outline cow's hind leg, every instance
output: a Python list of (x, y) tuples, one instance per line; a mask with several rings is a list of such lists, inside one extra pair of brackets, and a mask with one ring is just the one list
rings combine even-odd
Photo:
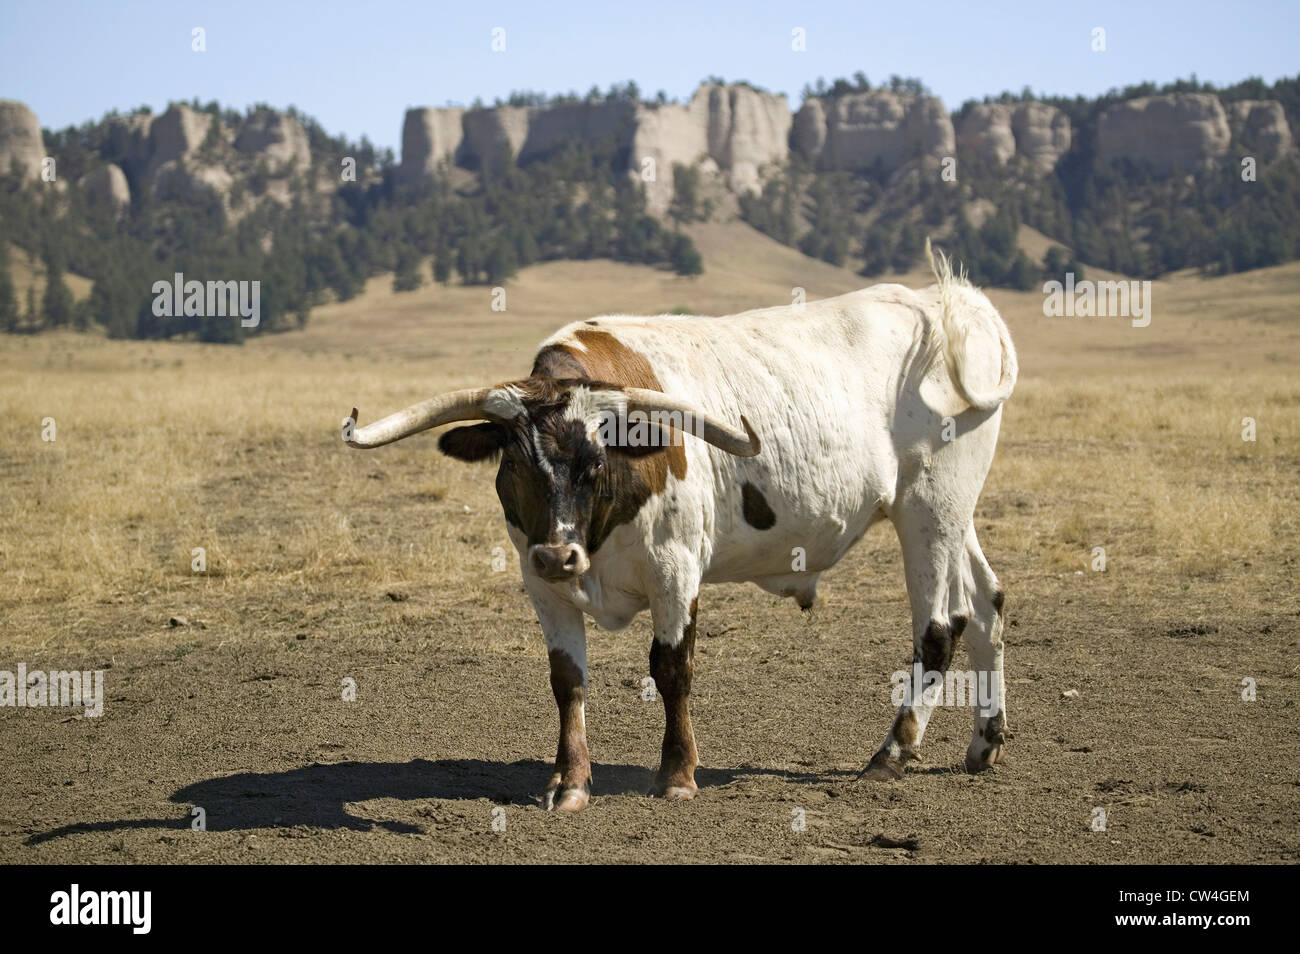
[(650, 794), (672, 800), (692, 799), (697, 790), (694, 774), (698, 758), (689, 708), (696, 630), (697, 598), (691, 597), (687, 605), (679, 605), (680, 599), (667, 599), (652, 607), (654, 637), (650, 652), (650, 671), (657, 690), (663, 700), (666, 722), (659, 768)]
[(971, 668), (975, 677), (974, 728), (965, 759), (966, 769), (971, 772), (981, 771), (1001, 761), (1003, 757), (1006, 730), (1005, 687), (1003, 676), (1003, 651), (1004, 595), (997, 579), (982, 553), (972, 524), (966, 537), (966, 551), (972, 582), (972, 616), (966, 630), (966, 639)]
[(585, 808), (590, 798), (591, 769), (585, 731), (585, 690), (587, 682), (587, 668), (585, 626), (581, 613), (573, 607), (557, 603), (543, 590), (530, 593), (547, 643), (551, 685), (559, 714), (559, 736), (554, 771), (543, 798), (544, 808), (572, 812)]
[[(920, 759), (919, 748), (935, 705), (941, 701), (943, 678), (952, 659), (954, 650), (968, 623), (970, 612), (964, 581), (966, 520), (955, 522), (936, 512), (925, 500), (915, 499), (902, 503), (893, 517), (900, 541), (913, 624), (913, 667), (906, 684), (904, 697), (884, 742), (859, 777), (883, 781), (902, 777), (905, 762)], [(922, 692), (914, 692), (916, 668), (920, 667)]]

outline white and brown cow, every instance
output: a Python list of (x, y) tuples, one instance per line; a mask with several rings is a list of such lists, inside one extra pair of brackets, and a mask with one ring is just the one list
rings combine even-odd
[[(751, 581), (806, 608), (813, 604), (819, 575), (837, 563), (874, 523), (888, 517), (900, 538), (913, 621), (914, 662), (938, 674), (947, 669), (959, 637), (965, 636), (972, 668), (996, 688), (996, 706), (977, 708), (965, 765), (974, 772), (1000, 760), (1005, 742), (1001, 590), (978, 544), (972, 516), (995, 451), (1002, 406), (1016, 384), (1017, 360), (1007, 329), (992, 304), (939, 258), (931, 261), (938, 284), (918, 292), (892, 283), (804, 305), (761, 309), (727, 317), (599, 317), (566, 326), (542, 344), (528, 379), (447, 394), (353, 431), (352, 447), (372, 448), (451, 421), (480, 421), (442, 434), (439, 449), (464, 462), (499, 459), (496, 486), (527, 589), (545, 635), (560, 726), (556, 765), (544, 799), (547, 807), (577, 811), (589, 801), (591, 775), (584, 720), (587, 661), (584, 615), (615, 631), (649, 607), (654, 625), (649, 668), (667, 713), (661, 761), (652, 793), (678, 800), (694, 796), (697, 755), (689, 708), (698, 593), (703, 583)], [(870, 779), (898, 778), (917, 751), (932, 711), (932, 695), (908, 692), (881, 747), (863, 770)]]

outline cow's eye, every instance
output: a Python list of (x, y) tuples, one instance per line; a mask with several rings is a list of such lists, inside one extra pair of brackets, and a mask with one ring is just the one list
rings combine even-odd
[(587, 467), (586, 475), (589, 480), (593, 480), (597, 478), (604, 469), (604, 462), (601, 460), (596, 460)]

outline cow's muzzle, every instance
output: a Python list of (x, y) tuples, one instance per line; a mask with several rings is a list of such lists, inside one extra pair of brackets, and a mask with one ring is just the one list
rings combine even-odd
[(529, 548), (529, 562), (532, 569), (538, 576), (547, 581), (560, 581), (576, 579), (589, 569), (590, 563), (584, 548), (575, 542), (559, 545), (535, 545)]

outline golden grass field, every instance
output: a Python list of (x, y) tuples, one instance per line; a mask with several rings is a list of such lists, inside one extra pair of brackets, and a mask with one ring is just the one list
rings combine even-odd
[[(852, 782), (889, 725), (888, 674), (910, 659), (901, 566), (893, 531), (882, 526), (826, 578), (812, 619), (751, 587), (715, 587), (702, 594), (695, 725), (703, 762), (697, 801), (673, 806), (641, 798), (657, 753), (663, 713), (637, 696), (650, 637), (644, 619), (618, 635), (589, 628), (592, 686), (588, 710), (597, 797), (577, 819), (553, 819), (536, 806), (555, 744), (543, 643), (521, 586), (488, 469), (443, 459), (428, 436), (365, 454), (343, 448), (338, 427), (354, 405), (363, 423), (439, 391), (526, 375), (536, 343), (566, 320), (612, 312), (721, 314), (789, 301), (796, 285), (814, 300), (862, 286), (857, 275), (809, 260), (736, 224), (696, 227), (707, 270), (698, 280), (611, 262), (557, 262), (530, 268), (507, 285), (508, 311), (493, 313), (488, 288), (428, 287), (399, 296), (380, 278), (357, 300), (316, 309), (306, 330), (250, 340), (244, 347), (108, 341), (93, 335), (0, 336), (0, 667), (107, 668), (106, 715), (89, 720), (58, 710), (0, 710), (0, 861), (505, 861), (550, 860), (1295, 861), (1300, 835), (1296, 692), (1300, 523), (1300, 263), (1212, 280), (1185, 273), (1155, 283), (1150, 327), (1120, 319), (1044, 318), (1041, 293), (991, 292), (1021, 352), (1021, 376), (976, 519), (983, 545), (1008, 594), (1007, 674), (1011, 764), (986, 777), (959, 773), (969, 715), (941, 712), (925, 744), (933, 763), (891, 787)], [(208, 811), (209, 831), (191, 832), (188, 811), (196, 803)], [(358, 678), (359, 702), (339, 702), (339, 679)], [(790, 807), (807, 808), (808, 831), (789, 830)], [(508, 832), (490, 829), (492, 806), (507, 805)], [(1111, 814), (1106, 834), (1088, 828), (1096, 805)], [(193, 548), (206, 551), (206, 573), (191, 571)], [(1245, 677), (1257, 682), (1257, 701), (1239, 698)], [(1093, 571), (1094, 547), (1105, 548), (1106, 571)], [(43, 419), (54, 418), (57, 439), (42, 441)], [(1255, 441), (1242, 441), (1243, 418), (1255, 420)]]

